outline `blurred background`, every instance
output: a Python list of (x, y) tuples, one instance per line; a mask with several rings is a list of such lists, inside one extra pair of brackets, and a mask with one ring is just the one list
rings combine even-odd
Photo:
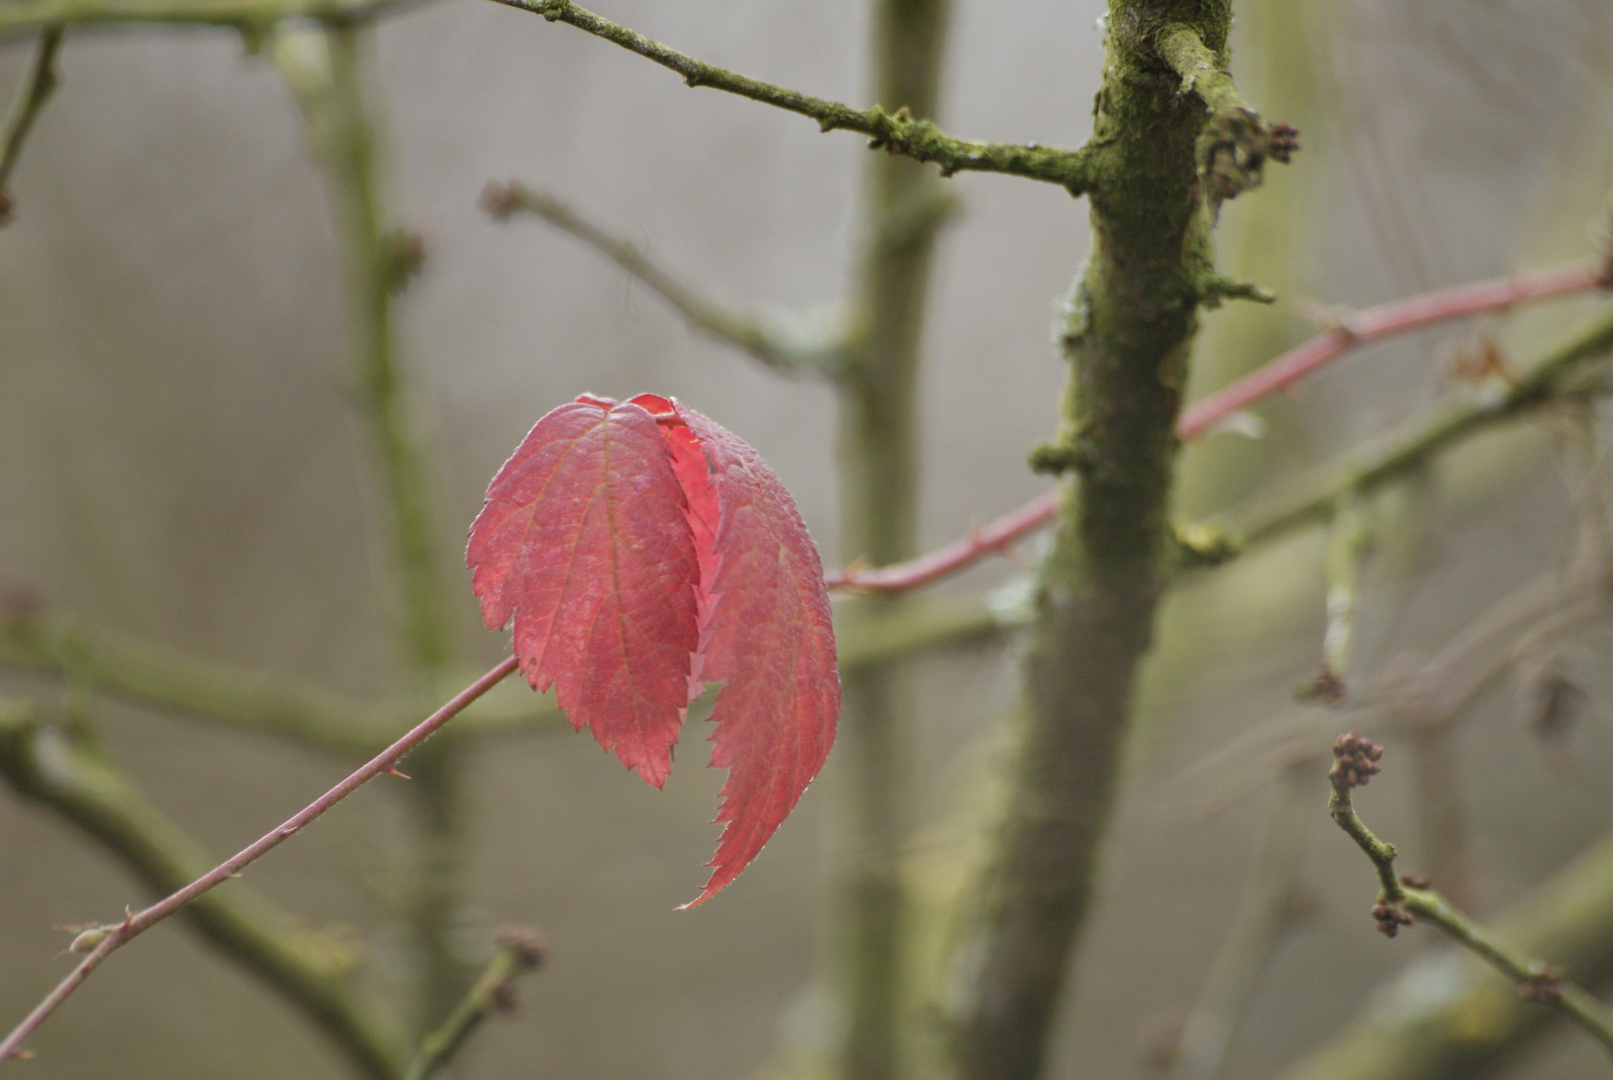
[[(360, 701), (397, 700), (402, 681), (383, 512), (355, 402), (339, 213), (286, 80), (228, 30), (69, 29), (59, 57), (63, 86), (40, 117), (11, 185), (18, 216), (0, 235), (0, 576), (16, 619), (46, 611), (215, 662), (306, 682)], [(699, 331), (623, 270), (530, 216), (499, 224), (476, 207), (485, 183), (518, 179), (552, 192), (719, 297), (812, 313), (834, 310), (858, 253), (855, 208), (868, 153), (861, 138), (705, 89), (578, 31), (493, 4), (443, 0), (390, 15), (366, 38), (388, 216), (423, 242), (424, 264), (394, 305), (398, 362), (413, 378), (445, 560), (453, 566), (488, 479), (539, 415), (582, 392), (676, 394), (755, 445), (792, 491), (830, 566), (864, 554), (840, 549), (834, 391), (819, 381), (783, 378)], [(1613, 11), (1598, 0), (1259, 2), (1238, 4), (1233, 71), (1263, 115), (1300, 126), (1304, 151), (1221, 216), (1221, 265), (1280, 294), (1274, 309), (1226, 308), (1207, 317), (1194, 369), (1195, 398), (1309, 336), (1326, 313), (1586, 255), (1613, 176)], [(1325, 536), (1311, 528), (1175, 590), (1147, 669), (1114, 832), (1057, 1035), (1053, 1077), (1160, 1075), (1275, 821), (1296, 820), (1296, 902), (1227, 1049), (1225, 1076), (1272, 1076), (1340, 1029), (1397, 970), (1439, 945), (1427, 929), (1389, 941), (1372, 932), (1370, 869), (1326, 818), (1321, 751), (1338, 731), (1370, 721), (1371, 699), (1336, 709), (1294, 702), (1322, 656)], [(833, 1057), (844, 1023), (823, 988), (834, 865), (848, 841), (834, 825), (838, 756), (751, 870), (711, 904), (677, 913), (703, 880), (720, 777), (692, 744), (659, 794), (566, 727), (540, 722), (467, 741), (450, 945), (468, 965), (485, 960), (501, 923), (541, 927), (552, 953), (511, 1014), (479, 1031), (452, 1066), (457, 1077), (698, 1078), (808, 1074)], [(1045, 490), (1024, 455), (1053, 429), (1062, 374), (1048, 328), (1087, 247), (1086, 208), (1054, 186), (982, 174), (948, 181), (962, 208), (941, 233), (922, 341), (920, 547), (942, 544)], [(1603, 464), (1603, 426), (1552, 414), (1473, 441), (1385, 497), (1391, 527), (1366, 564), (1358, 604), (1355, 680), (1372, 687), (1436, 654), (1516, 586), (1570, 562)], [(1475, 695), (1446, 747), (1471, 910), (1492, 916), (1613, 827), (1613, 639), (1592, 619), (1537, 654), (1575, 688), (1573, 720), (1544, 733), (1528, 678), (1501, 677)], [(347, 1063), (297, 1013), (174, 921), (119, 954), (36, 1038), (20, 1077), (351, 1076)], [(1406, 338), (1357, 354), (1261, 409), (1262, 438), (1220, 433), (1185, 451), (1179, 509), (1187, 521), (1230, 507), (1427, 408), (1456, 385), (1452, 361), (1484, 346), (1526, 364), (1604, 301), (1588, 298)], [(62, 679), (0, 666), (0, 692), (18, 698), (88, 697), (107, 753), (153, 804), (219, 858), (254, 838), (345, 774), (345, 757), (97, 691), (93, 671)], [(974, 850), (1015, 679), (1011, 638), (916, 658), (903, 872), (933, 938)], [(939, 112), (945, 129), (970, 138), (1077, 146), (1104, 63), (1095, 2), (957, 0)], [(418, 853), (404, 781), (384, 778), (247, 873), (248, 885), (361, 951), (365, 989), (405, 1011), (420, 971), (399, 914)], [(106, 853), (50, 809), (0, 791), (0, 1007), (9, 1025), (70, 967), (64, 926), (109, 918), (147, 895)], [(869, 103), (866, 5), (838, 0), (617, 0), (605, 15), (711, 62), (838, 101)], [(1417, 867), (1429, 863), (1409, 760), (1389, 735), (1385, 776), (1359, 799), (1363, 815)], [(1598, 1075), (1600, 1051), (1579, 1032), (1555, 1031), (1509, 1062), (1507, 1076)], [(481, 630), (465, 574), (455, 572), (451, 684), (495, 662), (507, 639)], [(997, 560), (939, 588), (939, 599), (1012, 607), (1019, 566)], [(22, 81), (35, 46), (21, 36), (0, 44), (0, 88)]]

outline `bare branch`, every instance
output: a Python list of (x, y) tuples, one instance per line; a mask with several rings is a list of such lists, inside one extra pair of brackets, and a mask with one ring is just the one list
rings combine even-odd
[(116, 949), (231, 878), (305, 827), (373, 778), (393, 770), (402, 757), (518, 668), (518, 659), (511, 654), (392, 745), (285, 822), (204, 875), (160, 901), (112, 925), (103, 941), (0, 1043), (0, 1062), (20, 1054), (23, 1043)]
[[(413, 713), (397, 706), (373, 707), (291, 677), (235, 667), (57, 615), (45, 613), (12, 613), (0, 619), (0, 666), (60, 677), (72, 675), (126, 700), (170, 710), (186, 716), (280, 738), (340, 756), (369, 756), (380, 751)], [(455, 727), (459, 735), (500, 735), (536, 730), (558, 730), (562, 716), (551, 698), (527, 694), (477, 704)]]
[(1194, 94), (1205, 104), (1208, 114), (1197, 148), (1199, 170), (1211, 208), (1262, 182), (1264, 164), (1268, 159), (1286, 163), (1298, 148), (1297, 131), (1285, 123), (1268, 125), (1241, 98), (1226, 67), (1227, 50), (1210, 50), (1195, 27), (1174, 23), (1159, 29), (1155, 43), (1157, 53), (1181, 79), (1180, 92)]
[(468, 1038), (488, 1015), (513, 1008), (516, 976), (536, 971), (545, 960), (546, 948), (542, 936), (535, 931), (523, 928), (510, 928), (499, 932), (496, 953), (462, 1000), (440, 1026), (422, 1039), (419, 1050), (405, 1075), (407, 1080), (428, 1080), (448, 1065)]
[(833, 379), (842, 374), (848, 362), (844, 329), (818, 330), (808, 326), (804, 320), (779, 313), (736, 309), (721, 303), (683, 281), (656, 263), (637, 245), (587, 220), (555, 196), (513, 182), (506, 184), (489, 183), (479, 204), (496, 219), (505, 220), (518, 211), (533, 214), (606, 256), (657, 293), (695, 325), (776, 370), (790, 375), (811, 374)]
[(54, 61), (64, 33), (62, 25), (46, 27), (42, 34), (32, 67), (14, 103), (6, 124), (3, 146), (0, 150), (0, 226), (8, 224), (13, 217), (14, 201), (8, 191), (9, 181), (19, 159), (23, 144), (35, 120), (60, 82)]
[[(1501, 311), (1526, 303), (1607, 286), (1604, 260), (1588, 260), (1500, 279), (1479, 282), (1366, 309), (1184, 411), (1176, 429), (1183, 442), (1196, 441), (1229, 416), (1282, 389), (1356, 348), (1405, 332), (1482, 313)], [(908, 562), (872, 570), (851, 567), (827, 577), (831, 588), (896, 593), (921, 586), (965, 568), (1053, 521), (1058, 504), (1056, 492), (1048, 492), (942, 549)], [(1471, 403), (1465, 408), (1448, 404), (1429, 419), (1408, 426), (1393, 471), (1404, 471), (1445, 444), (1448, 424), (1483, 426), (1490, 422), (1483, 403)], [(1530, 378), (1552, 378), (1559, 367), (1570, 368), (1609, 345), (1604, 339), (1613, 323), (1603, 320), (1578, 341), (1542, 361)], [(1292, 522), (1274, 520), (1261, 526), (1260, 540), (1299, 522), (1320, 517), (1348, 488), (1335, 483), (1324, 498), (1291, 509), (1301, 515)], [(1528, 380), (1508, 393), (1509, 408), (1523, 409), (1555, 394)], [(1229, 548), (1212, 554), (1210, 563), (1235, 553)], [(1257, 538), (1246, 532), (1246, 543)], [(1357, 452), (1371, 458), (1370, 449)]]
[(822, 131), (851, 130), (870, 137), (870, 147), (939, 165), (945, 177), (961, 171), (997, 172), (1060, 184), (1077, 196), (1091, 189), (1097, 179), (1092, 154), (1085, 149), (1069, 150), (1038, 146), (966, 141), (942, 133), (931, 121), (912, 117), (903, 106), (892, 113), (877, 105), (864, 111), (745, 76), (690, 57), (565, 0), (495, 0), (504, 5), (541, 15), (550, 22), (563, 22), (614, 43), (681, 75), (689, 87), (707, 86), (816, 119)]
[(1293, 896), (1304, 846), (1306, 815), (1302, 812), (1311, 797), (1317, 759), (1306, 757), (1288, 766), (1275, 788), (1263, 838), (1234, 915), (1186, 1021), (1173, 1064), (1172, 1080), (1212, 1080), (1220, 1073), (1230, 1041), (1291, 918)]
[[(205, 872), (209, 864), (195, 843), (146, 801), (130, 780), (100, 753), (81, 724), (56, 721), (37, 709), (11, 708), (0, 702), (0, 774), (22, 796), (45, 805), (85, 832), (132, 871), (156, 896), (175, 891)], [(349, 977), (356, 958), (352, 947), (299, 926), (297, 920), (239, 884), (230, 890), (208, 893), (183, 910), (194, 931), (298, 1008), (333, 1040), (362, 1074), (375, 1080), (393, 1080), (401, 1071), (401, 1045), (395, 1033), (385, 1030), (354, 995)], [(89, 928), (74, 944), (81, 949), (118, 926)]]
[(1526, 303), (1608, 287), (1607, 261), (1598, 258), (1453, 287), (1380, 305), (1344, 317), (1324, 333), (1287, 352), (1185, 410), (1177, 429), (1184, 441), (1192, 441), (1229, 416), (1321, 369), (1351, 350), (1412, 330), (1487, 313), (1502, 312)]
[(1374, 490), (1469, 436), (1523, 414), (1550, 401), (1596, 390), (1594, 378), (1613, 343), (1613, 315), (1604, 315), (1562, 345), (1551, 351), (1508, 386), (1489, 386), (1453, 393), (1423, 416), (1343, 454), (1283, 497), (1257, 508), (1229, 531), (1229, 546), (1233, 551), (1244, 550), (1296, 527), (1328, 517), (1342, 498)]
[(1528, 958), (1504, 945), (1420, 880), (1398, 877), (1393, 867), (1397, 849), (1374, 836), (1354, 811), (1350, 790), (1365, 785), (1369, 776), (1379, 771), (1377, 762), (1382, 750), (1353, 732), (1340, 737), (1334, 744), (1336, 763), (1331, 773), (1330, 816), (1357, 844), (1373, 864), (1380, 882), (1379, 898), (1372, 910), (1382, 932), (1391, 937), (1417, 917), (1432, 923), (1516, 984), (1523, 999), (1555, 1007), (1613, 1052), (1613, 1019), (1589, 993), (1555, 974), (1544, 960)]
[(127, 24), (189, 24), (236, 28), (253, 40), (282, 20), (324, 20), (342, 22), (355, 22), (371, 19), (414, 0), (31, 0), (31, 2), (0, 5), (0, 38), (56, 25)]

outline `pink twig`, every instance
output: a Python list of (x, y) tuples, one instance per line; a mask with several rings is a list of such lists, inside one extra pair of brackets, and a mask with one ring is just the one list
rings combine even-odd
[(119, 925), (108, 928), (107, 935), (53, 991), (0, 1044), (0, 1062), (22, 1056), (21, 1045), (115, 949), (238, 873), (303, 828), (374, 777), (393, 770), (398, 760), (518, 668), (518, 659), (512, 655), (499, 663), (380, 754), (368, 762), (293, 817), (205, 875), (140, 912), (131, 914)]
[[(1595, 259), (1436, 291), (1356, 312), (1331, 328), (1187, 409), (1178, 420), (1177, 433), (1184, 442), (1194, 441), (1226, 417), (1320, 369), (1350, 350), (1403, 332), (1479, 314), (1502, 311), (1522, 303), (1608, 286), (1612, 280), (1607, 260)], [(864, 592), (898, 593), (922, 586), (964, 568), (991, 553), (1002, 551), (1024, 536), (1050, 523), (1057, 514), (1058, 493), (1049, 491), (970, 535), (917, 559), (872, 570), (848, 569), (825, 577), (830, 588)]]
[(1370, 308), (1340, 320), (1338, 324), (1187, 409), (1178, 421), (1178, 435), (1185, 441), (1193, 441), (1226, 417), (1322, 368), (1348, 350), (1403, 332), (1479, 314), (1502, 311), (1521, 303), (1579, 292), (1609, 284), (1608, 266), (1605, 260), (1595, 259), (1440, 290)]
[(945, 547), (913, 560), (870, 571), (851, 569), (825, 576), (828, 587), (865, 592), (897, 592), (921, 586), (966, 566), (987, 554), (1003, 550), (1022, 537), (1050, 522), (1058, 509), (1058, 493), (1054, 491), (1040, 496), (1007, 515)]

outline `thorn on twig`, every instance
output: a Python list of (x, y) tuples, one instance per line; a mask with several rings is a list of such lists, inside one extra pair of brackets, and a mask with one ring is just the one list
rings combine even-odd
[(43, 614), (44, 602), (40, 592), (30, 585), (20, 582), (11, 582), (0, 586), (0, 626), (9, 631), (15, 632), (23, 629)]
[(387, 775), (407, 780), (412, 780), (411, 776), (400, 771), (394, 766), (390, 766), (383, 772)]
[(1529, 964), (1529, 976), (1518, 984), (1518, 991), (1520, 998), (1526, 1001), (1544, 1004), (1555, 1004), (1562, 999), (1562, 980), (1544, 961), (1536, 959)]
[(1378, 762), (1382, 755), (1383, 749), (1353, 730), (1338, 737), (1333, 744), (1335, 763), (1328, 775), (1334, 789), (1342, 793), (1356, 787), (1365, 787), (1371, 776), (1378, 774), (1381, 770)]
[(384, 260), (384, 270), (388, 292), (396, 294), (404, 291), (411, 279), (420, 274), (426, 261), (427, 251), (425, 240), (417, 231), (399, 229), (385, 236), (381, 242), (381, 256)]
[(1588, 695), (1564, 670), (1560, 662), (1553, 658), (1547, 658), (1523, 673), (1519, 697), (1530, 730), (1544, 743), (1560, 743), (1574, 730)]
[(489, 181), (485, 186), (478, 200), (478, 207), (497, 221), (506, 221), (520, 206), (520, 195), (515, 184), (506, 182)]
[(1341, 704), (1347, 698), (1347, 688), (1344, 680), (1329, 666), (1325, 664), (1312, 679), (1296, 688), (1295, 697), (1302, 702), (1320, 702), (1330, 705)]
[(1505, 353), (1491, 334), (1483, 333), (1477, 341), (1457, 348), (1449, 360), (1449, 368), (1453, 376), (1460, 381), (1471, 383), (1481, 383), (1495, 376), (1512, 386), (1518, 386), (1519, 380)]
[(1139, 1024), (1135, 1039), (1136, 1053), (1141, 1064), (1151, 1071), (1163, 1072), (1169, 1070), (1176, 1062), (1180, 1053), (1182, 1039), (1186, 1026), (1186, 1017), (1179, 1013), (1167, 1012), (1148, 1017)]

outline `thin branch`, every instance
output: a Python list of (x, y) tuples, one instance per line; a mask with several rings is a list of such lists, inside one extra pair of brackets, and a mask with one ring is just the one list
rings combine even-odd
[(14, 103), (6, 124), (3, 146), (0, 150), (0, 226), (8, 224), (13, 217), (14, 202), (8, 191), (10, 179), (20, 157), (23, 144), (38, 115), (59, 84), (59, 76), (55, 66), (55, 58), (64, 33), (63, 26), (54, 25), (44, 28), (30, 71)]
[(1554, 974), (1545, 961), (1526, 957), (1505, 946), (1424, 883), (1398, 877), (1394, 871), (1395, 847), (1376, 838), (1352, 808), (1351, 788), (1365, 785), (1369, 776), (1377, 773), (1381, 749), (1352, 732), (1334, 742), (1335, 765), (1330, 775), (1329, 812), (1335, 822), (1355, 841), (1373, 864), (1380, 883), (1379, 900), (1372, 910), (1382, 932), (1393, 938), (1400, 927), (1420, 918), (1432, 923), (1516, 984), (1522, 997), (1557, 1009), (1613, 1052), (1613, 1020), (1595, 998), (1576, 985)]
[(1373, 535), (1365, 510), (1358, 500), (1348, 500), (1334, 517), (1326, 558), (1326, 627), (1323, 644), (1323, 669), (1314, 685), (1320, 696), (1336, 702), (1345, 696), (1354, 642), (1362, 563), (1372, 543)]
[(605, 255), (657, 293), (696, 326), (742, 350), (763, 363), (788, 375), (813, 374), (831, 378), (839, 377), (848, 363), (844, 332), (816, 332), (797, 319), (792, 323), (776, 314), (735, 309), (701, 293), (655, 262), (637, 245), (581, 217), (573, 209), (554, 196), (513, 182), (506, 184), (489, 183), (479, 205), (496, 219), (505, 220), (518, 211), (533, 214)]
[(405, 1074), (406, 1080), (428, 1080), (448, 1064), (482, 1021), (495, 1012), (506, 1011), (513, 1006), (514, 982), (517, 976), (537, 970), (544, 962), (546, 950), (542, 937), (534, 931), (523, 929), (507, 929), (499, 933), (495, 955), (461, 1001), (442, 1024), (422, 1039), (418, 1053)]
[(1303, 810), (1310, 800), (1316, 759), (1305, 757), (1287, 767), (1275, 788), (1260, 849), (1248, 875), (1238, 907), (1185, 1023), (1171, 1075), (1172, 1080), (1212, 1080), (1221, 1072), (1232, 1037), (1255, 992), (1286, 927), (1290, 925), (1293, 896), (1304, 847), (1307, 820)]
[(563, 22), (614, 43), (681, 75), (689, 87), (707, 86), (815, 119), (822, 131), (851, 130), (870, 137), (870, 147), (940, 165), (944, 177), (962, 171), (998, 172), (1059, 184), (1078, 195), (1093, 188), (1097, 177), (1092, 152), (1039, 146), (966, 141), (944, 134), (929, 120), (914, 118), (902, 107), (890, 112), (878, 105), (864, 111), (744, 76), (683, 54), (565, 0), (495, 0), (504, 5), (540, 15), (550, 22)]
[(1244, 550), (1292, 529), (1328, 517), (1342, 498), (1372, 491), (1469, 436), (1557, 399), (1594, 391), (1602, 360), (1613, 346), (1613, 315), (1604, 315), (1544, 357), (1506, 387), (1489, 386), (1456, 392), (1415, 420), (1347, 452), (1286, 494), (1245, 516), (1227, 531), (1228, 549), (1233, 552)]
[(355, 22), (371, 19), (417, 0), (31, 0), (27, 2), (0, 5), (0, 38), (56, 25), (115, 24), (176, 24), (207, 25), (239, 29), (252, 40), (277, 23), (287, 20), (308, 20)]
[(827, 587), (855, 592), (901, 592), (917, 588), (969, 566), (986, 555), (1006, 550), (1023, 537), (1049, 524), (1057, 513), (1059, 502), (1058, 492), (1054, 491), (1045, 494), (963, 538), (917, 559), (873, 570), (863, 570), (854, 566), (826, 576)]
[[(1443, 290), (1363, 310), (1184, 411), (1176, 428), (1183, 442), (1195, 442), (1222, 421), (1263, 398), (1284, 389), (1355, 348), (1401, 333), (1480, 314), (1503, 311), (1524, 303), (1607, 287), (1606, 262), (1590, 260)], [(851, 567), (827, 577), (831, 588), (897, 593), (924, 585), (962, 569), (1052, 522), (1058, 510), (1058, 493), (1049, 491), (954, 543), (914, 560), (870, 571)], [(1534, 374), (1549, 375), (1558, 366), (1572, 366), (1583, 359), (1572, 342), (1560, 356), (1544, 359)], [(1593, 328), (1586, 337), (1586, 349), (1604, 348), (1603, 331)], [(1442, 440), (1432, 429), (1450, 420), (1442, 412), (1423, 434)], [(1521, 387), (1514, 387), (1507, 399), (1536, 401)], [(1421, 458), (1420, 451), (1408, 450), (1414, 457), (1397, 468), (1403, 469)], [(1305, 509), (1306, 518), (1318, 516), (1319, 506)], [(1344, 492), (1342, 488), (1327, 495), (1327, 505)], [(1467, 411), (1482, 412), (1482, 405), (1474, 405)]]
[[(0, 701), (0, 773), (20, 795), (52, 809), (107, 849), (158, 897), (178, 889), (205, 872), (210, 863), (195, 843), (145, 800), (128, 778), (103, 756), (81, 724), (54, 720), (37, 709), (9, 708)], [(402, 1047), (395, 1033), (385, 1030), (354, 995), (349, 977), (356, 961), (355, 949), (304, 927), (244, 885), (228, 890), (209, 893), (184, 909), (183, 915), (198, 934), (302, 1011), (340, 1047), (360, 1073), (375, 1080), (392, 1080), (402, 1071)]]
[(1457, 286), (1380, 305), (1344, 317), (1322, 334), (1289, 351), (1188, 408), (1181, 417), (1177, 430), (1184, 441), (1194, 441), (1221, 421), (1272, 394), (1285, 389), (1348, 352), (1398, 334), (1477, 315), (1502, 312), (1521, 304), (1608, 287), (1608, 263), (1599, 258)]
[(308, 825), (373, 778), (394, 770), (399, 760), (473, 702), (517, 669), (518, 660), (512, 653), (392, 745), (278, 827), (177, 892), (112, 926), (104, 940), (0, 1043), (0, 1062), (20, 1055), (23, 1043), (117, 948), (226, 881)]
[[(1211, 208), (1262, 183), (1264, 162), (1269, 159), (1286, 163), (1298, 148), (1297, 131), (1284, 123), (1268, 125), (1242, 100), (1226, 67), (1227, 55), (1208, 48), (1196, 29), (1184, 24), (1168, 24), (1156, 33), (1156, 52), (1181, 79), (1180, 93), (1198, 96), (1209, 112), (1197, 148), (1199, 170)], [(1261, 299), (1262, 293), (1247, 286), (1232, 294)]]
[[(250, 732), (271, 735), (342, 757), (372, 756), (390, 743), (390, 734), (419, 713), (397, 706), (374, 707), (287, 676), (230, 666), (59, 615), (28, 613), (0, 618), (0, 666), (58, 677), (72, 675), (123, 699)], [(561, 715), (552, 698), (520, 694), (506, 700), (481, 702), (456, 724), (457, 735), (500, 735), (561, 728)]]

